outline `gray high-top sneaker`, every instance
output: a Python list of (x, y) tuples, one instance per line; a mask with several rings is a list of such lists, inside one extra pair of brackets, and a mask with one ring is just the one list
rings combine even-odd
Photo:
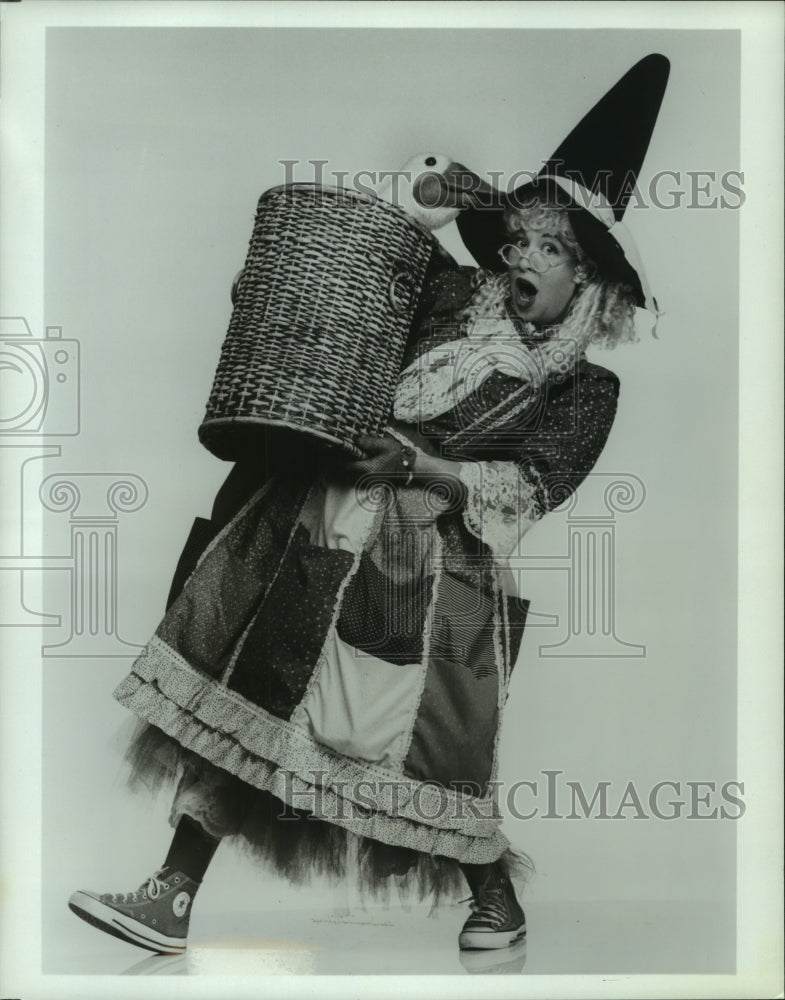
[(97, 893), (79, 890), (69, 898), (69, 908), (81, 918), (99, 929), (145, 949), (164, 954), (175, 954), (185, 951), (192, 902), (200, 884), (181, 872), (168, 868), (163, 868), (152, 875), (135, 891), (124, 893)]
[(524, 938), (526, 934), (525, 915), (517, 900), (513, 887), (508, 876), (493, 872), (477, 892), (471, 905), (472, 913), (465, 922), (459, 937), (459, 945), (461, 949), (490, 949), (505, 948)]

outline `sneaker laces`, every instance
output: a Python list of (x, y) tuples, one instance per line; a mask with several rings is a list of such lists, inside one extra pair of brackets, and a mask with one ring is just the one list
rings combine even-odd
[(473, 899), (470, 904), (470, 908), (473, 913), (486, 916), (493, 920), (503, 921), (509, 916), (503, 889), (499, 888), (485, 888), (481, 891), (479, 901)]
[(144, 889), (151, 900), (157, 899), (162, 890), (169, 888), (168, 882), (164, 882), (163, 875), (165, 869), (161, 869), (152, 874), (147, 881), (143, 884), (142, 889)]
[(140, 898), (146, 898), (153, 900), (158, 898), (162, 890), (169, 888), (168, 882), (164, 881), (162, 876), (166, 869), (164, 868), (155, 872), (136, 890), (126, 893), (121, 893), (111, 894), (114, 901), (123, 903), (136, 901)]

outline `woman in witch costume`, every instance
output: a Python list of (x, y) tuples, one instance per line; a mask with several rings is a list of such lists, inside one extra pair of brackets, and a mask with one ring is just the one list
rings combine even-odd
[(162, 867), (132, 893), (73, 893), (70, 909), (99, 928), (154, 952), (184, 951), (193, 899), (221, 839), (236, 836), (294, 882), (316, 871), (343, 876), (352, 855), (364, 886), (416, 885), (423, 894), (469, 885), (474, 903), (458, 939), (463, 948), (504, 948), (525, 935), (525, 920), (511, 881), (529, 866), (502, 834), (494, 795), (500, 722), (528, 608), (505, 564), (525, 530), (574, 491), (596, 463), (614, 421), (619, 385), (615, 374), (586, 360), (585, 348), (633, 339), (635, 306), (657, 310), (622, 215), (647, 149), (667, 81), (668, 60), (652, 55), (632, 68), (577, 126), (535, 179), (489, 207), (472, 209), (459, 217), (460, 234), (481, 268), (445, 268), (427, 284), (387, 435), (360, 440), (364, 459), (331, 467), (237, 464), (219, 493), (209, 522), (198, 521), (177, 569), (166, 616), (114, 696), (141, 718), (130, 752), (134, 779), (152, 786), (169, 777), (178, 779), (171, 817), (176, 832)]

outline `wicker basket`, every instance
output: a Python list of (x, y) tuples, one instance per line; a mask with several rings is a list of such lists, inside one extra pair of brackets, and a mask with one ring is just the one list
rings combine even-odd
[(277, 427), (304, 432), (358, 455), (354, 442), (358, 435), (380, 433), (388, 420), (401, 361), (424, 274), (437, 240), (397, 206), (347, 189), (297, 184), (271, 189), (260, 198), (247, 258), (236, 288), (234, 308), (199, 435), (202, 444), (221, 458), (235, 459), (254, 439), (253, 429)]

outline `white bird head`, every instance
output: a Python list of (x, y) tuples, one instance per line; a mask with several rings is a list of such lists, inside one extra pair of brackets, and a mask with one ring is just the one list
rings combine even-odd
[(439, 229), (455, 219), (462, 210), (471, 206), (477, 195), (493, 190), (475, 174), (445, 154), (433, 153), (419, 153), (409, 159), (398, 171), (386, 172), (382, 175), (385, 179), (378, 190), (378, 196), (397, 205), (431, 231)]

